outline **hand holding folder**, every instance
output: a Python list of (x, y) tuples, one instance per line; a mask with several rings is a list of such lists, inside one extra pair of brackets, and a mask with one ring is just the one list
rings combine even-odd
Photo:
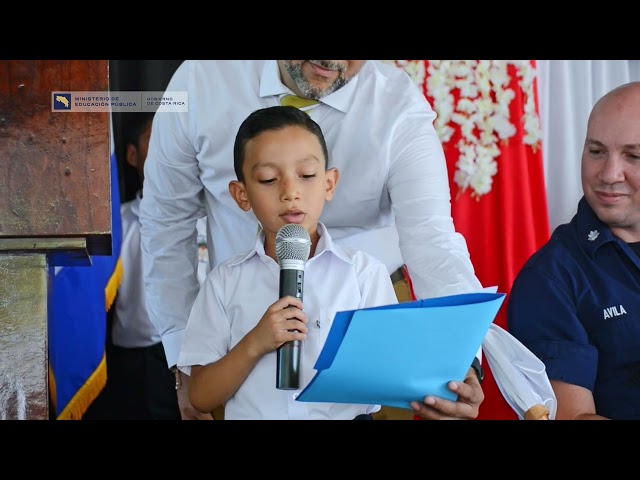
[(456, 395), (446, 387), (451, 380), (463, 381), (477, 352), (505, 297), (504, 293), (486, 293), (482, 292), (441, 297), (373, 308), (337, 312), (325, 344), (315, 365), (316, 375), (297, 397), (297, 401), (374, 404), (410, 409), (410, 401), (421, 401), (428, 394), (455, 401)]

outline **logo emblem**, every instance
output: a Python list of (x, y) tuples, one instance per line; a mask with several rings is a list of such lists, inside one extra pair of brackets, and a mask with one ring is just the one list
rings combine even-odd
[(62, 110), (71, 110), (71, 93), (54, 93), (53, 98), (53, 110), (61, 111)]
[(599, 234), (600, 233), (596, 230), (592, 231), (589, 232), (588, 239), (590, 241), (594, 241), (598, 238)]

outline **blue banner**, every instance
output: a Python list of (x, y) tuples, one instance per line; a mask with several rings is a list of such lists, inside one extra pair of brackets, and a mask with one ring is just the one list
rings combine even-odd
[(75, 266), (58, 268), (57, 274), (52, 266), (49, 271), (48, 320), (49, 378), (49, 393), (56, 420), (79, 420), (106, 384), (106, 361), (105, 352), (107, 329), (107, 314), (115, 298), (122, 276), (120, 257), (122, 234), (118, 173), (116, 157), (112, 153), (111, 163), (112, 256), (91, 256), (91, 266)]

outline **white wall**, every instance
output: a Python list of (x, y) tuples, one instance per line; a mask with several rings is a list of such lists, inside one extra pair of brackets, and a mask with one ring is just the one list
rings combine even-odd
[(588, 116), (593, 105), (606, 92), (622, 84), (632, 80), (640, 80), (640, 60), (537, 60), (539, 102), (543, 141), (543, 157), (550, 223), (552, 231), (559, 224), (569, 222), (575, 213), (578, 202), (582, 195), (580, 175), (580, 163)]

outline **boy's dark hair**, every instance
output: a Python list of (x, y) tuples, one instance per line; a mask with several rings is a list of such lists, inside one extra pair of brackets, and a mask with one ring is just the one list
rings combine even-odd
[(233, 153), (234, 157), (234, 168), (238, 181), (244, 182), (244, 177), (242, 172), (242, 168), (244, 161), (246, 146), (249, 141), (266, 131), (277, 131), (289, 126), (297, 126), (303, 128), (309, 132), (316, 136), (322, 148), (325, 159), (325, 168), (328, 168), (329, 157), (326, 142), (322, 131), (319, 125), (306, 113), (300, 110), (296, 107), (288, 106), (274, 106), (257, 110), (250, 114), (243, 122), (239, 128), (235, 140)]

